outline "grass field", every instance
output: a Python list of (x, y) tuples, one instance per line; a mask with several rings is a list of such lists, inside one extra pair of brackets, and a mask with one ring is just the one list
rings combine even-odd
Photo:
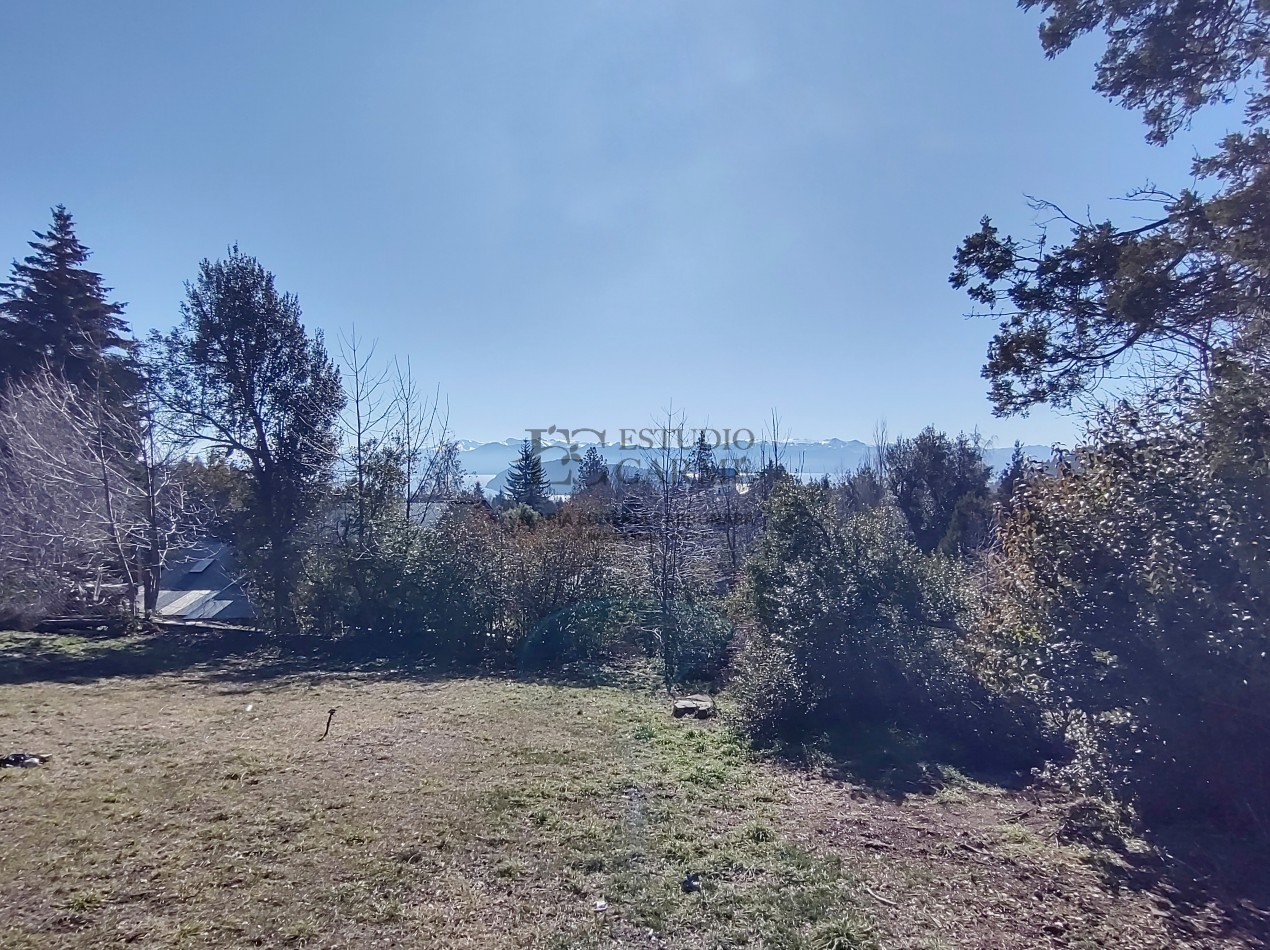
[[(1268, 933), (1261, 903), (1223, 889), (1241, 869), (1186, 865), (1184, 883), (1141, 841), (1110, 851), (1059, 840), (1068, 803), (971, 781), (945, 769), (940, 788), (909, 795), (756, 759), (723, 719), (703, 723), (671, 719), (664, 693), (637, 679), (623, 686), (585, 686), (414, 673), (301, 670), (248, 650), (196, 652), (142, 642), (0, 636), (0, 750), (51, 753), (43, 768), (0, 770), (0, 947), (517, 947), (812, 948), (1259, 947)], [(687, 870), (701, 874), (699, 894), (679, 887)], [(329, 737), (320, 739), (331, 707), (336, 709)]]

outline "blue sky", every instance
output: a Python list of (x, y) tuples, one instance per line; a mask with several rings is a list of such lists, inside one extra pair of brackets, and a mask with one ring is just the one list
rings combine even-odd
[(449, 397), (452, 427), (464, 438), (499, 439), (536, 427), (639, 427), (673, 401), (694, 422), (759, 429), (776, 406), (794, 436), (866, 438), (882, 417), (893, 433), (977, 427), (1000, 443), (1071, 440), (1074, 422), (1043, 411), (1024, 419), (992, 419), (979, 371), (994, 322), (963, 319), (969, 302), (946, 284), (953, 250), (986, 212), (1016, 234), (1030, 229), (1026, 193), (1128, 219), (1136, 210), (1110, 200), (1147, 181), (1182, 186), (1195, 150), (1205, 151), (1237, 117), (1214, 116), (1166, 151), (1145, 145), (1140, 120), (1089, 91), (1098, 46), (1091, 42), (1050, 63), (1039, 50), (1036, 15), (1020, 13), (1009, 0), (858, 2), (582, 0), (567, 2), (232, 0), (204, 3), (64, 1), (7, 5), (0, 45), (7, 136), (0, 154), (0, 257), (16, 258), (54, 203), (66, 203), (137, 330), (170, 326), (198, 261), (237, 241), (298, 294), (309, 325), (377, 339), (381, 355), (409, 356), (417, 374)]

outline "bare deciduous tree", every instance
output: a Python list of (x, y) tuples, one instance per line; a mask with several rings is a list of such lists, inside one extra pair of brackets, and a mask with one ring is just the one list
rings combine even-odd
[(710, 536), (707, 494), (696, 491), (686, 471), (689, 455), (683, 444), (685, 415), (668, 410), (660, 424), (661, 441), (645, 452), (643, 477), (628, 489), (627, 509), (634, 515), (625, 528), (643, 548), (649, 588), (657, 605), (657, 635), (668, 684), (676, 678), (683, 642), (684, 602), (690, 603), (710, 588), (714, 554)]
[(192, 525), (179, 483), (172, 477), (175, 447), (163, 438), (161, 421), (144, 401), (139, 411), (119, 412), (46, 370), (10, 387), (0, 400), (0, 580), (0, 599), (15, 619), (31, 619), (77, 609), (136, 609), (138, 602), (147, 615), (154, 607), (161, 568), (168, 551), (184, 542), (184, 531)]
[(463, 474), (458, 455), (458, 445), (449, 428), (448, 407), (442, 405), (439, 389), (429, 397), (425, 395), (414, 378), (409, 358), (403, 364), (395, 363), (396, 376), (390, 436), (403, 455), (405, 480), (405, 516), (409, 523), (427, 523), (436, 504), (449, 502), (462, 490)]

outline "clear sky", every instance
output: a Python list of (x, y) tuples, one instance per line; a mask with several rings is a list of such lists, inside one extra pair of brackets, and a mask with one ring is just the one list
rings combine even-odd
[(758, 429), (775, 406), (795, 436), (867, 438), (880, 417), (894, 433), (977, 427), (1000, 443), (1070, 440), (1075, 423), (1042, 411), (1026, 419), (992, 419), (979, 371), (994, 322), (963, 319), (970, 302), (946, 284), (954, 249), (985, 212), (1018, 234), (1034, 220), (1023, 196), (1032, 193), (1096, 215), (1136, 213), (1111, 199), (1148, 180), (1182, 186), (1195, 148), (1204, 152), (1225, 128), (1216, 118), (1166, 151), (1145, 145), (1140, 120), (1090, 92), (1096, 43), (1047, 62), (1036, 39), (1037, 15), (1018, 12), (1010, 0), (816, 0), (502, 0), (374, 0), (219, 0), (213, 3), (62, 0), (5, 4), (0, 43), (5, 133), (0, 152), (0, 258), (22, 256), (30, 231), (47, 225), (49, 206), (65, 202), (136, 330), (170, 326), (198, 261), (237, 241), (298, 294), (309, 325), (378, 339), (380, 354), (409, 356), (417, 374), (449, 396), (452, 426), (462, 438), (501, 439), (534, 427), (638, 427), (672, 401), (696, 422)]

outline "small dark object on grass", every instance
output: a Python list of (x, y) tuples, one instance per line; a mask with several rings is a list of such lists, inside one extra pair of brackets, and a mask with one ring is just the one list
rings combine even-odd
[(36, 767), (46, 763), (51, 757), (47, 755), (18, 752), (4, 756), (0, 761), (0, 767), (19, 767), (23, 768)]
[(338, 707), (331, 707), (328, 712), (328, 718), (324, 732), (318, 741), (321, 741), (325, 739), (329, 733), (332, 721)]
[(699, 880), (700, 874), (693, 872), (686, 874), (681, 883), (681, 889), (686, 893), (699, 892), (702, 888)]

